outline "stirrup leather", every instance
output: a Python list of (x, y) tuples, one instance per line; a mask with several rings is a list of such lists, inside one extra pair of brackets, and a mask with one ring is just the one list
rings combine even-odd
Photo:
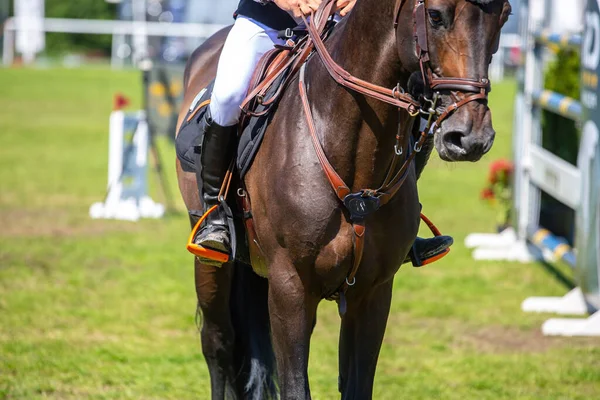
[(230, 260), (230, 255), (216, 250), (210, 249), (194, 243), (194, 240), (198, 232), (201, 228), (202, 224), (211, 213), (215, 211), (220, 206), (217, 204), (208, 209), (204, 214), (198, 221), (194, 227), (188, 239), (187, 245), (186, 247), (189, 252), (193, 254), (197, 257), (201, 259), (206, 259), (219, 262), (220, 263), (226, 263)]

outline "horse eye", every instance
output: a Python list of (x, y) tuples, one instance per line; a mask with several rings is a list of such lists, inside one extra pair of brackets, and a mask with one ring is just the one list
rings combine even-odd
[(428, 10), (429, 16), (430, 21), (433, 26), (440, 26), (443, 22), (442, 13), (438, 11), (434, 10)]

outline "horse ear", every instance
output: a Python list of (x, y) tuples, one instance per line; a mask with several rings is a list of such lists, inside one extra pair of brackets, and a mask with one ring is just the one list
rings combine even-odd
[[(512, 11), (512, 7), (509, 1), (508, 0), (504, 3), (502, 12), (500, 18), (500, 29), (502, 28), (507, 21)], [(499, 49), (500, 39), (500, 32), (499, 32), (495, 41), (492, 54), (496, 54), (497, 53)]]
[(504, 4), (500, 19), (501, 28), (503, 26), (504, 26), (512, 12), (512, 7), (509, 1), (507, 0)]

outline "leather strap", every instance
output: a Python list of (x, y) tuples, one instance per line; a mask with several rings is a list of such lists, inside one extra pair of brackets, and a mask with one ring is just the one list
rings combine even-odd
[[(316, 153), (323, 170), (330, 184), (339, 200), (343, 203), (346, 196), (352, 193), (350, 189), (336, 171), (327, 158), (318, 137), (306, 89), (305, 78), (305, 65), (303, 65), (300, 71), (299, 84), (299, 91), (312, 142)], [(350, 286), (354, 285), (355, 281), (355, 277), (362, 259), (364, 248), (364, 241), (366, 228), (363, 221), (352, 221), (353, 231), (353, 261), (351, 269), (345, 281), (339, 289), (340, 293), (345, 293)], [(390, 180), (386, 177), (385, 181), (389, 181), (388, 185), (382, 185), (393, 190), (389, 193), (383, 193), (379, 190), (363, 189), (362, 192), (371, 193), (380, 197), (382, 205), (387, 203), (397, 192), (406, 179), (408, 168), (413, 160), (416, 153), (413, 152), (407, 157), (399, 171), (395, 174), (394, 178)], [(393, 170), (396, 166), (398, 161), (394, 159), (386, 176), (389, 177), (393, 175)], [(426, 136), (422, 134), (422, 137), (418, 144), (422, 145)]]
[(303, 66), (300, 71), (299, 90), (308, 126), (313, 144), (320, 163), (331, 185), (339, 200), (343, 202), (344, 198), (351, 192), (348, 186), (344, 182), (329, 161), (326, 156), (317, 136), (315, 125), (306, 91), (304, 71), (305, 73), (305, 67)]
[(474, 93), (482, 92), (482, 89), (486, 93), (490, 91), (490, 85), (488, 79), (483, 79), (479, 81), (475, 80), (459, 78), (442, 78), (433, 78), (431, 81), (431, 90), (455, 90), (463, 92), (476, 92)]
[(486, 100), (488, 94), (484, 93), (477, 94), (465, 97), (464, 99), (447, 107), (441, 115), (435, 121), (432, 129), (434, 131), (440, 126), (442, 122), (446, 119), (454, 112), (459, 108), (468, 103), (473, 101), (480, 100)]
[[(339, 200), (343, 202), (345, 197), (352, 192), (336, 171), (327, 158), (317, 136), (314, 120), (306, 92), (305, 79), (305, 67), (303, 66), (300, 71), (299, 90), (304, 110), (312, 141), (318, 158), (328, 180)], [(355, 285), (355, 277), (362, 259), (364, 248), (364, 243), (366, 227), (363, 221), (357, 222), (352, 220), (353, 234), (353, 261), (351, 269), (342, 286), (337, 290), (342, 293), (345, 293), (349, 287)]]
[(361, 263), (364, 251), (365, 233), (366, 230), (364, 222), (359, 223), (352, 223), (353, 231), (353, 264), (349, 274), (342, 285), (339, 290), (340, 292), (345, 293), (349, 287), (354, 285), (356, 281), (356, 274)]
[(414, 28), (414, 32), (416, 45), (418, 49), (417, 54), (428, 54), (429, 50), (428, 48), (427, 31), (426, 21), (427, 21), (426, 13), (426, 9), (424, 1), (416, 0), (415, 7), (413, 12)]
[[(364, 95), (381, 101), (399, 108), (407, 110), (412, 115), (417, 115), (419, 108), (419, 103), (414, 100), (410, 95), (403, 93), (396, 87), (391, 89), (370, 83), (354, 76), (347, 71), (334, 61), (322, 40), (316, 26), (309, 22), (303, 15), (303, 20), (306, 25), (310, 40), (314, 45), (316, 51), (331, 77), (339, 84)], [(322, 20), (327, 18), (333, 12), (335, 3), (334, 1), (324, 1), (315, 15), (321, 15), (320, 19), (316, 19), (318, 25)]]
[(265, 78), (262, 82), (247, 95), (240, 106), (241, 110), (246, 114), (249, 114), (249, 103), (256, 98), (259, 93), (270, 86), (293, 62), (295, 57), (291, 56), (285, 63), (282, 62), (273, 69), (270, 75)]

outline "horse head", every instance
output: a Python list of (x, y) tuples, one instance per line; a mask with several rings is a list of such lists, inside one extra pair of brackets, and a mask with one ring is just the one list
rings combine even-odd
[(435, 133), (435, 145), (441, 158), (446, 161), (477, 161), (491, 149), (495, 137), (490, 110), (487, 103), (487, 95), (491, 88), (488, 78), (488, 69), (494, 53), (498, 50), (501, 29), (511, 12), (509, 0), (414, 0), (414, 8), (403, 6), (413, 1), (396, 0), (396, 36), (401, 62), (411, 72), (408, 88), (409, 92), (420, 99), (423, 111), (435, 109), (437, 119), (432, 128)]

